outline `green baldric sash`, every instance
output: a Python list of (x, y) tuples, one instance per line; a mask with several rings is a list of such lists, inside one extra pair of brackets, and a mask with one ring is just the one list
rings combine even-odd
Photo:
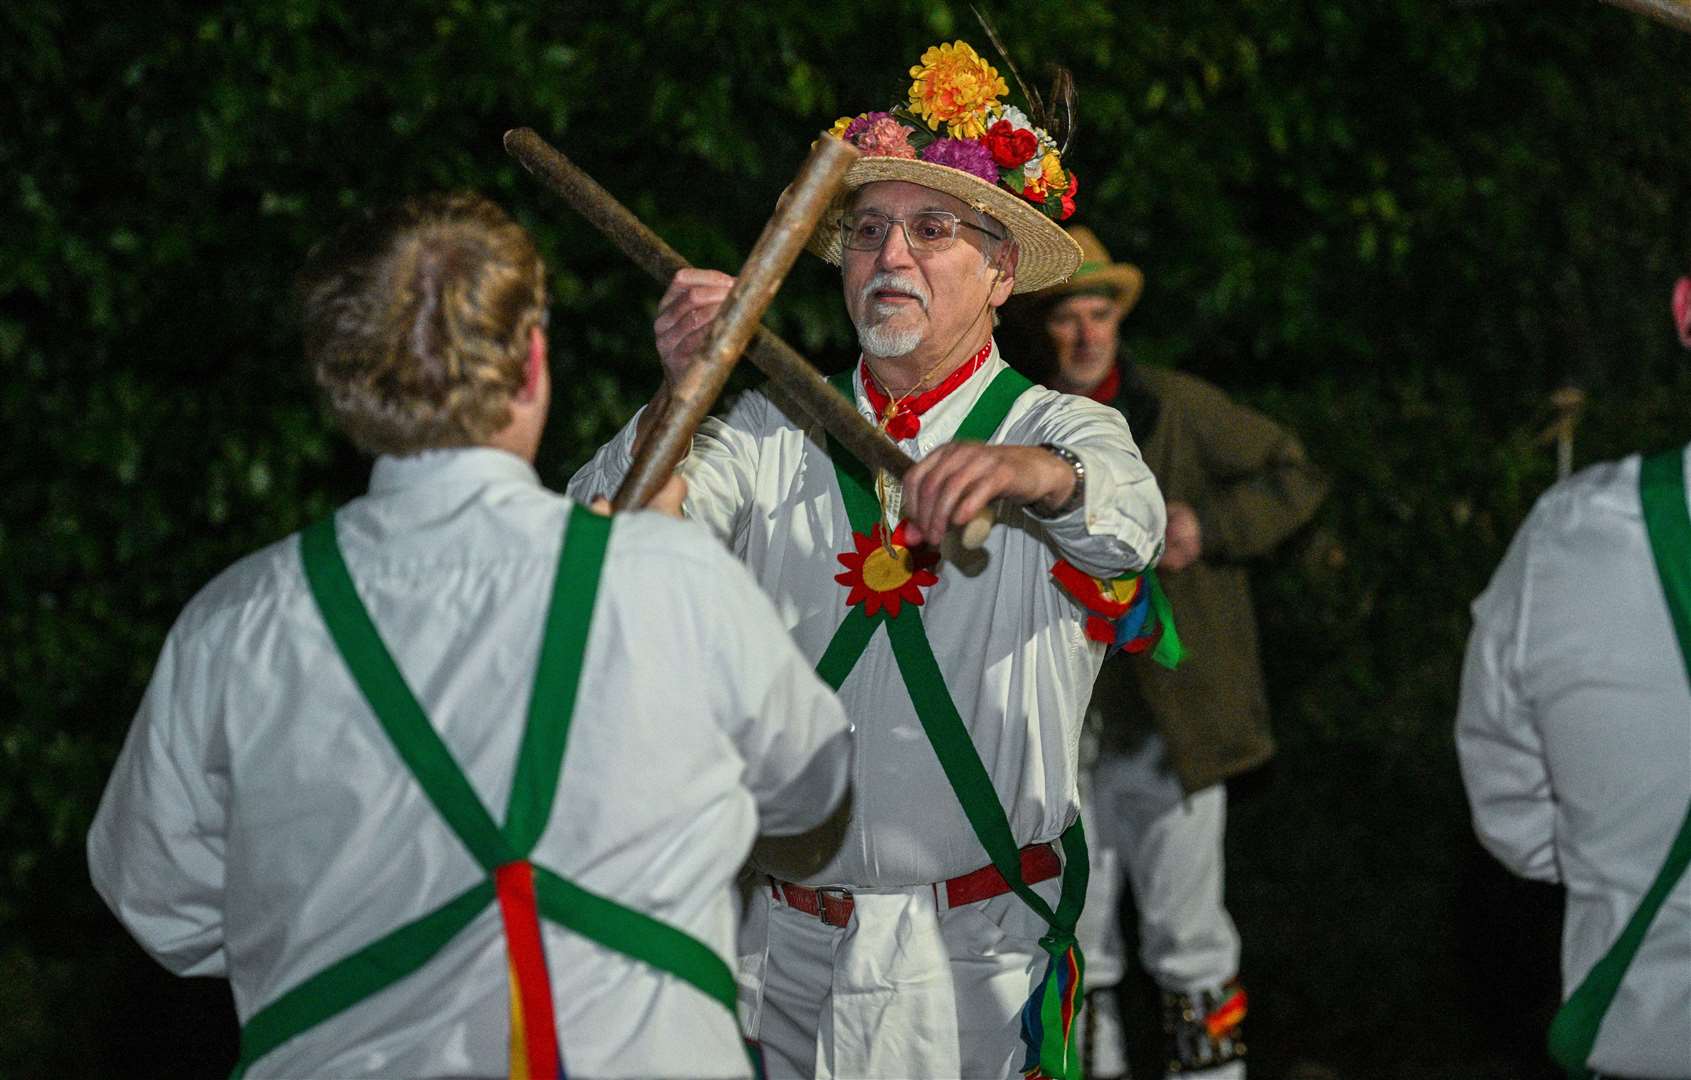
[[(1575, 1079), (1593, 1076), (1587, 1064), (1603, 1019), (1654, 918), (1691, 863), (1691, 809), (1686, 814), (1663, 865), (1616, 941), (1585, 977), (1556, 1014), (1548, 1033), (1551, 1057)], [(1684, 449), (1675, 449), (1644, 458), (1640, 470), (1640, 491), (1644, 525), (1687, 673), (1691, 677), (1691, 516), (1685, 499)]]
[[(926, 735), (977, 839), (1012, 890), (1048, 924), (1050, 931), (1039, 943), (1051, 958), (1044, 979), (1024, 1010), (1023, 1026), (1030, 1053), (1024, 1070), (1040, 1070), (1036, 1075), (1079, 1080), (1082, 1066), (1074, 1042), (1079, 1028), (1072, 1022), (1083, 993), (1083, 959), (1073, 935), (1085, 895), (1089, 865), (1083, 829), (1078, 819), (1063, 833), (1064, 869), (1060, 899), (1055, 910), (1022, 879), (1018, 846), (996, 791), (947, 688), (917, 605), (903, 605), (898, 617), (888, 617), (885, 608), (868, 617), (862, 604), (853, 606), (818, 662), (817, 675), (838, 691), (880, 626), (885, 626), (894, 657)], [(829, 436), (828, 449), (852, 530), (867, 535), (882, 518), (868, 469)], [(996, 377), (960, 426), (955, 440), (986, 441), (998, 430), (1014, 402), (1033, 384), (1007, 368)], [(849, 400), (855, 399), (851, 368), (829, 380)]]
[[(529, 1005), (521, 1019), (532, 1048), (539, 1029), (553, 1026), (537, 926), (528, 931), (512, 920), (513, 897), (525, 893), (530, 911), (566, 929), (688, 983), (735, 1014), (735, 981), (727, 966), (709, 947), (680, 930), (583, 888), (529, 859), (549, 820), (566, 749), (611, 521), (578, 507), (572, 510), (554, 582), (532, 692), (503, 826), (495, 823), (411, 692), (357, 594), (337, 542), (333, 517), (319, 522), (302, 532), (301, 553), (312, 595), (351, 674), (404, 764), (487, 876), (439, 908), (380, 937), (288, 990), (251, 1017), (242, 1028), (236, 1078), (272, 1049), (419, 970), (487, 908), (500, 902), (513, 968), (513, 1010)], [(538, 966), (521, 970), (524, 941)], [(536, 1079), (557, 1074), (531, 1065), (524, 1074)]]

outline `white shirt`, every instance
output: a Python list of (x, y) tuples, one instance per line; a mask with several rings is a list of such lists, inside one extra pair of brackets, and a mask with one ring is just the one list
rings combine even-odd
[[(1086, 468), (1084, 505), (1045, 523), (1014, 509), (992, 530), (978, 567), (942, 566), (919, 611), (950, 692), (999, 795), (1019, 845), (1056, 838), (1078, 813), (1076, 774), (1081, 721), (1104, 650), (1084, 636), (1084, 612), (1049, 576), (1059, 557), (1102, 577), (1145, 567), (1162, 543), (1163, 500), (1119, 412), (1094, 402), (1036, 387), (1020, 395), (992, 442), (1034, 445), (1050, 441), (1075, 451)], [(743, 395), (724, 418), (705, 421), (681, 470), (690, 484), (686, 512), (729, 543), (771, 598), (804, 656), (819, 659), (848, 611), (838, 555), (855, 550), (822, 429), (796, 407), (763, 390)], [(940, 881), (988, 863), (916, 716), (883, 628), (839, 689), (857, 736), (852, 813), (840, 851), (820, 870), (768, 844), (759, 848), (758, 863), (771, 874), (809, 884), (892, 887)], [(919, 433), (900, 447), (917, 460), (948, 441), (1005, 363), (995, 351), (981, 369), (923, 416)], [(570, 482), (576, 496), (613, 491), (630, 465), (633, 421)], [(872, 415), (858, 375), (853, 380), (859, 412)]]
[[(1475, 623), (1467, 652), (1455, 734), (1477, 834), (1489, 851), (1520, 876), (1567, 885), (1567, 903), (1562, 955), (1564, 997), (1574, 989), (1619, 935), (1661, 866), (1691, 800), (1691, 691), (1642, 521), (1638, 491), (1639, 457), (1586, 469), (1542, 495), (1473, 611)], [(1639, 1077), (1691, 1077), (1691, 878), (1682, 878), (1653, 922), (1599, 1033), (1591, 1064), (1599, 1071)]]
[[(177, 620), (98, 810), (87, 847), (95, 887), (151, 954), (180, 975), (227, 975), (242, 1022), (302, 980), (474, 885), (485, 876), (402, 765), (335, 649), (305, 583), (297, 534), (241, 560), (201, 591)], [(696, 936), (732, 964), (737, 909), (730, 885), (758, 830), (784, 834), (816, 825), (844, 792), (850, 741), (841, 707), (794, 648), (751, 578), (696, 526), (648, 513), (618, 517), (604, 566), (568, 747), (550, 824), (531, 857), (538, 865)], [(495, 821), (503, 816), (570, 503), (541, 487), (527, 463), (498, 450), (470, 449), (377, 460), (369, 492), (338, 512), (337, 535), (359, 594), (417, 698)], [(510, 989), (500, 916), (494, 904), (419, 971), (260, 1059), (251, 1076), (506, 1076)], [(543, 922), (560, 1042), (568, 1071), (581, 1076), (744, 1076), (749, 1067), (732, 1017), (693, 987)]]

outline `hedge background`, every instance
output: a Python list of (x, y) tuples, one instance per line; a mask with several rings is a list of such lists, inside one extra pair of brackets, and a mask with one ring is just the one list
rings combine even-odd
[[(1228, 876), (1252, 995), (1253, 1076), (1293, 1076), (1316, 1062), (1351, 1078), (1547, 1076), (1541, 1034), (1555, 1000), (1559, 893), (1511, 881), (1472, 842), (1449, 734), (1467, 612), (1517, 523), (1553, 474), (1547, 393), (1568, 381), (1592, 395), (1577, 441), (1579, 464), (1691, 438), (1687, 374), (1667, 321), (1667, 289), (1691, 259), (1691, 38), (1591, 2), (1424, 0), (1137, 3), (991, 4), (1024, 74), (1064, 61), (1080, 86), (1080, 216), (1149, 281), (1128, 331), (1139, 357), (1201, 373), (1295, 427), (1337, 482), (1317, 526), (1256, 575), (1281, 757), (1235, 787)], [(323, 425), (302, 372), (289, 281), (307, 246), (350, 211), (435, 187), (477, 187), (533, 229), (550, 266), (558, 400), (541, 458), (542, 477), (558, 485), (656, 383), (648, 325), (659, 292), (502, 154), (505, 129), (533, 125), (698, 264), (734, 267), (810, 141), (837, 116), (896, 101), (922, 48), (960, 35), (986, 47), (964, 3), (600, 2), (245, 0), (223, 4), (9, 1), (0, 15), (0, 476), (0, 1076), (221, 1075), (233, 1059), (233, 1019), (223, 983), (172, 979), (138, 953), (89, 889), (80, 845), (168, 623), (196, 588), (240, 553), (280, 537), (362, 489), (367, 466)], [(852, 347), (833, 275), (811, 259), (791, 277), (768, 322), (830, 368)]]

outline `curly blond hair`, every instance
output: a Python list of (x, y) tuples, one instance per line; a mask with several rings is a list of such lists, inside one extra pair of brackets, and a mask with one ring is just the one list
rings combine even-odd
[(511, 399), (523, 385), (531, 328), (545, 325), (544, 266), (529, 235), (494, 203), (472, 192), (418, 196), (351, 226), (314, 251), (301, 278), (306, 359), (337, 423), (357, 445), (370, 453), (404, 455), (430, 449), (481, 444), (509, 423)]

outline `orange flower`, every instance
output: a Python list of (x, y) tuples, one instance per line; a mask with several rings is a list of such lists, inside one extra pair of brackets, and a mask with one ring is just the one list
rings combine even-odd
[(978, 138), (983, 135), (988, 112), (1008, 90), (1005, 80), (964, 41), (932, 46), (922, 55), (920, 64), (911, 68), (910, 109), (936, 131), (943, 122), (952, 138)]
[(1047, 151), (1044, 155), (1041, 162), (1041, 177), (1044, 187), (1049, 191), (1060, 191), (1064, 189), (1066, 184), (1059, 155), (1056, 151)]
[(848, 607), (863, 603), (865, 615), (874, 616), (884, 607), (888, 617), (898, 617), (903, 603), (921, 605), (925, 601), (921, 588), (935, 584), (938, 578), (931, 568), (938, 563), (938, 552), (931, 549), (912, 551), (905, 538), (905, 525), (902, 521), (891, 535), (890, 545), (882, 543), (886, 526), (878, 522), (868, 535), (853, 532), (854, 551), (836, 556), (846, 571), (835, 576), (835, 580), (850, 590), (846, 602)]

